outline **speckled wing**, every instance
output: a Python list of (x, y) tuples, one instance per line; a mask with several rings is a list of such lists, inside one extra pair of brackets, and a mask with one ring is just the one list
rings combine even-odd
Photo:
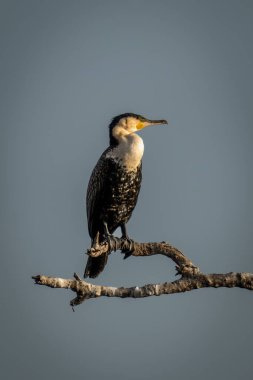
[(92, 172), (89, 182), (87, 190), (86, 201), (86, 206), (88, 226), (89, 233), (91, 238), (94, 239), (98, 230), (98, 222), (99, 214), (101, 213), (101, 209), (103, 204), (104, 195), (109, 172), (109, 161), (106, 157), (106, 154), (110, 151), (109, 147), (101, 156)]

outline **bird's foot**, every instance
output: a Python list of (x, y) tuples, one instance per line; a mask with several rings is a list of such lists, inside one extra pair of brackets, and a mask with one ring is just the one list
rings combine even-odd
[(116, 251), (118, 249), (119, 239), (116, 237), (110, 234), (107, 234), (105, 238), (105, 239), (108, 243), (110, 252), (112, 251)]
[(106, 222), (103, 222), (104, 228), (104, 232), (103, 236), (105, 240), (108, 244), (109, 246), (109, 250), (110, 252), (115, 251), (118, 249), (119, 241), (119, 239), (112, 235), (109, 231), (108, 226)]
[(134, 251), (134, 241), (127, 236), (122, 236), (122, 239), (124, 239), (124, 245), (121, 251), (124, 255), (124, 260), (131, 256), (133, 251)]

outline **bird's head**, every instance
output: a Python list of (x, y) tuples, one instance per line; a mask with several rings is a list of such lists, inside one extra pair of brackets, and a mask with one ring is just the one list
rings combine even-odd
[(169, 124), (165, 119), (157, 120), (151, 120), (144, 117), (140, 115), (132, 113), (126, 113), (117, 116), (113, 118), (109, 126), (110, 134), (110, 145), (116, 145), (119, 143), (120, 139), (127, 135), (134, 133), (148, 126), (165, 124)]

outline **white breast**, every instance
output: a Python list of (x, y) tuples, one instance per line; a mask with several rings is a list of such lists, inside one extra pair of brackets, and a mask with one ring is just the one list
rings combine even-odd
[(106, 155), (107, 158), (111, 158), (115, 161), (119, 163), (120, 165), (125, 166), (128, 171), (136, 170), (140, 163), (144, 152), (144, 145), (143, 141), (139, 135), (133, 133), (126, 136), (122, 137), (119, 144)]

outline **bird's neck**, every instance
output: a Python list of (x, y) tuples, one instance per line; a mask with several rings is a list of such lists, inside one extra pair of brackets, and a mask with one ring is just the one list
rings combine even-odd
[(142, 138), (134, 133), (129, 134), (121, 136), (118, 140), (118, 145), (114, 146), (111, 150), (107, 155), (108, 158), (111, 158), (129, 171), (133, 171), (137, 169), (141, 162), (144, 151), (144, 144)]

